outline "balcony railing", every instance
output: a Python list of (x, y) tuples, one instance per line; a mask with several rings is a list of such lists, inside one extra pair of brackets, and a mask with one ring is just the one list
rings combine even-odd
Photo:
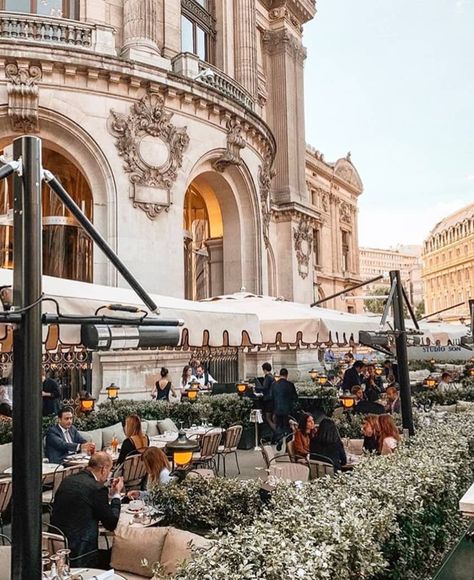
[(114, 29), (108, 26), (96, 25), (68, 19), (47, 17), (30, 14), (15, 13), (0, 11), (0, 42), (7, 40), (22, 43), (37, 43), (53, 45), (67, 48), (71, 47), (87, 49), (107, 54), (115, 54)]
[(238, 102), (253, 111), (254, 106), (254, 102), (250, 94), (236, 81), (215, 67), (201, 61), (199, 63), (199, 74), (207, 69), (212, 70), (213, 75), (204, 75), (199, 78), (200, 82), (209, 86), (226, 96)]

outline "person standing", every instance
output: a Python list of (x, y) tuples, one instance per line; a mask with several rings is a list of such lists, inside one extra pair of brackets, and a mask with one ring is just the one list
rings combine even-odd
[(361, 385), (363, 377), (362, 373), (365, 366), (363, 362), (357, 359), (350, 368), (345, 371), (342, 382), (341, 386), (344, 391), (351, 390), (353, 386)]
[(255, 389), (257, 392), (262, 394), (262, 410), (265, 420), (272, 430), (275, 431), (276, 425), (273, 419), (274, 408), (273, 407), (273, 395), (272, 393), (273, 385), (275, 381), (272, 372), (272, 368), (270, 363), (266, 362), (261, 366), (264, 374), (263, 384)]
[(61, 389), (58, 383), (51, 375), (47, 376), (43, 374), (42, 392), (43, 410), (43, 416), (55, 415), (59, 411), (61, 396)]
[(298, 398), (295, 386), (293, 382), (288, 381), (288, 371), (285, 367), (280, 370), (280, 378), (278, 381), (274, 381), (272, 388), (274, 411), (276, 419), (276, 437), (279, 438), (290, 432), (289, 423), (289, 415), (292, 413), (294, 405)]
[(162, 367), (160, 373), (160, 378), (155, 384), (155, 388), (152, 392), (152, 398), (158, 400), (168, 400), (170, 397), (170, 393), (176, 398), (179, 396), (173, 387), (171, 382), (169, 379), (169, 373), (168, 368)]
[(108, 567), (109, 553), (100, 552), (98, 548), (99, 522), (109, 531), (115, 530), (119, 520), (121, 504), (120, 493), (123, 488), (123, 478), (116, 478), (112, 480), (109, 491), (104, 485), (107, 481), (113, 464), (110, 456), (105, 452), (97, 452), (91, 458), (86, 469), (80, 473), (65, 478), (56, 492), (51, 519), (51, 524), (60, 529), (66, 536), (75, 567)]

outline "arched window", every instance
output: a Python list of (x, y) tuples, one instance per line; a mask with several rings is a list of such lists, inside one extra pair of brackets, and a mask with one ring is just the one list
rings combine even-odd
[(47, 16), (61, 18), (79, 19), (79, 10), (80, 4), (79, 0), (0, 0), (0, 9), (10, 11), (36, 14), (42, 16)]
[[(89, 282), (93, 282), (93, 244), (70, 213), (44, 182), (42, 188), (43, 244), (43, 274), (51, 276)], [(53, 172), (88, 218), (92, 221), (93, 215), (93, 199), (89, 185), (79, 169), (71, 162), (58, 152), (45, 148), (43, 152), (43, 166)], [(0, 268), (13, 268), (13, 214), (12, 177), (0, 182)]]
[(215, 19), (213, 15), (213, 4), (212, 0), (181, 0), (181, 48), (182, 52), (189, 52), (198, 56), (201, 60), (212, 63), (214, 60), (214, 41), (216, 33)]

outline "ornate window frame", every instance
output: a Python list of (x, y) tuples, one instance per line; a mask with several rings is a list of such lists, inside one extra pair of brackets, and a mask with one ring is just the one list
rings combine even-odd
[[(56, 15), (52, 14), (51, 17), (71, 19), (74, 20), (79, 20), (80, 16), (80, 0), (74, 0), (73, 4), (74, 4), (73, 14), (70, 13), (71, 4), (71, 0), (62, 0), (62, 15)], [(42, 0), (30, 0), (30, 8), (28, 12), (29, 13), (36, 15), (38, 14), (37, 9)], [(0, 10), (10, 11), (17, 12), (17, 11), (7, 7), (7, 0), (0, 0)]]
[(206, 51), (205, 60), (212, 64), (215, 59), (215, 49), (214, 49), (216, 34), (216, 21), (214, 15), (214, 4), (213, 0), (206, 0), (207, 8), (199, 3), (197, 0), (181, 0), (181, 15), (187, 18), (193, 24), (193, 44), (196, 49), (196, 28), (203, 30), (206, 36), (206, 44), (205, 49)]

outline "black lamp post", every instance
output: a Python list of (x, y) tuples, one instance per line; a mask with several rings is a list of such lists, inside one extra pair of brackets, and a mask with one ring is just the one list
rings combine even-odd
[(189, 465), (192, 459), (193, 452), (198, 450), (199, 446), (197, 442), (187, 438), (185, 431), (181, 429), (178, 434), (177, 440), (167, 443), (166, 448), (172, 453), (174, 466), (177, 466), (177, 474), (180, 476), (184, 476), (186, 466)]

